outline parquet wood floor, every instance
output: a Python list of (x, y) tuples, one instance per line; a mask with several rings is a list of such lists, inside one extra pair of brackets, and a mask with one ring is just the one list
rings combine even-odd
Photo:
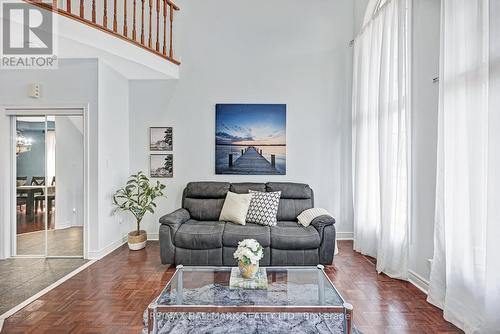
[[(144, 251), (131, 252), (125, 245), (91, 266), (34, 302), (5, 321), (2, 333), (128, 333), (139, 334), (142, 328), (142, 313), (152, 299), (159, 293), (175, 269), (159, 263), (159, 242), (149, 242)], [(343, 295), (354, 307), (354, 322), (357, 328), (366, 333), (460, 333), (460, 331), (442, 318), (442, 312), (425, 301), (425, 294), (409, 283), (391, 279), (384, 275), (377, 275), (373, 264), (363, 256), (354, 252), (350, 241), (339, 242), (340, 254), (336, 257), (334, 265), (326, 268), (329, 276)]]
[[(36, 213), (33, 217), (26, 216), (26, 213), (24, 205), (21, 211), (18, 206), (17, 211), (17, 217), (16, 224), (17, 228), (16, 233), (19, 234), (32, 232), (39, 231), (43, 231), (45, 228), (45, 218), (44, 212), (40, 211)], [(50, 215), (50, 219), (48, 229), (54, 229), (55, 225), (55, 214)]]

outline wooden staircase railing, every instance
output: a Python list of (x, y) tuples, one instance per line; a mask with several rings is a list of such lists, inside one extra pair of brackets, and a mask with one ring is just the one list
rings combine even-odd
[[(175, 59), (173, 47), (173, 28), (174, 12), (179, 10), (178, 6), (170, 0), (63, 0), (54, 0), (50, 3), (42, 0), (23, 0), (26, 2), (46, 9), (55, 11), (59, 14), (100, 30), (127, 41), (153, 53), (175, 64), (180, 65), (179, 61)], [(132, 29), (131, 36), (129, 32), (129, 25)], [(112, 22), (111, 28), (107, 22)]]

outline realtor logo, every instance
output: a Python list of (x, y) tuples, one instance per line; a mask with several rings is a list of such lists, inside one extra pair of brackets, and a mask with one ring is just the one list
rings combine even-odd
[(24, 2), (2, 2), (2, 51), (1, 68), (17, 69), (54, 68), (57, 59), (54, 55), (54, 17), (52, 12)]

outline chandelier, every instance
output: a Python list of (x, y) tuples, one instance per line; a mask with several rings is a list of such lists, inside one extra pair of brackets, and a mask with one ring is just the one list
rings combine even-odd
[(25, 137), (22, 133), (22, 132), (17, 130), (16, 133), (16, 156), (23, 153), (31, 151), (32, 141), (30, 138)]

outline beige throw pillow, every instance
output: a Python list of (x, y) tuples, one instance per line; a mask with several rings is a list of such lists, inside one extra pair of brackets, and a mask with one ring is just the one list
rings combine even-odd
[(313, 208), (305, 210), (297, 217), (299, 223), (305, 227), (309, 226), (312, 221), (317, 217), (325, 215), (332, 216), (327, 210), (320, 208)]
[(224, 221), (229, 221), (241, 225), (245, 225), (246, 216), (249, 208), (252, 197), (252, 194), (237, 194), (232, 192), (228, 192), (220, 215), (219, 220)]

